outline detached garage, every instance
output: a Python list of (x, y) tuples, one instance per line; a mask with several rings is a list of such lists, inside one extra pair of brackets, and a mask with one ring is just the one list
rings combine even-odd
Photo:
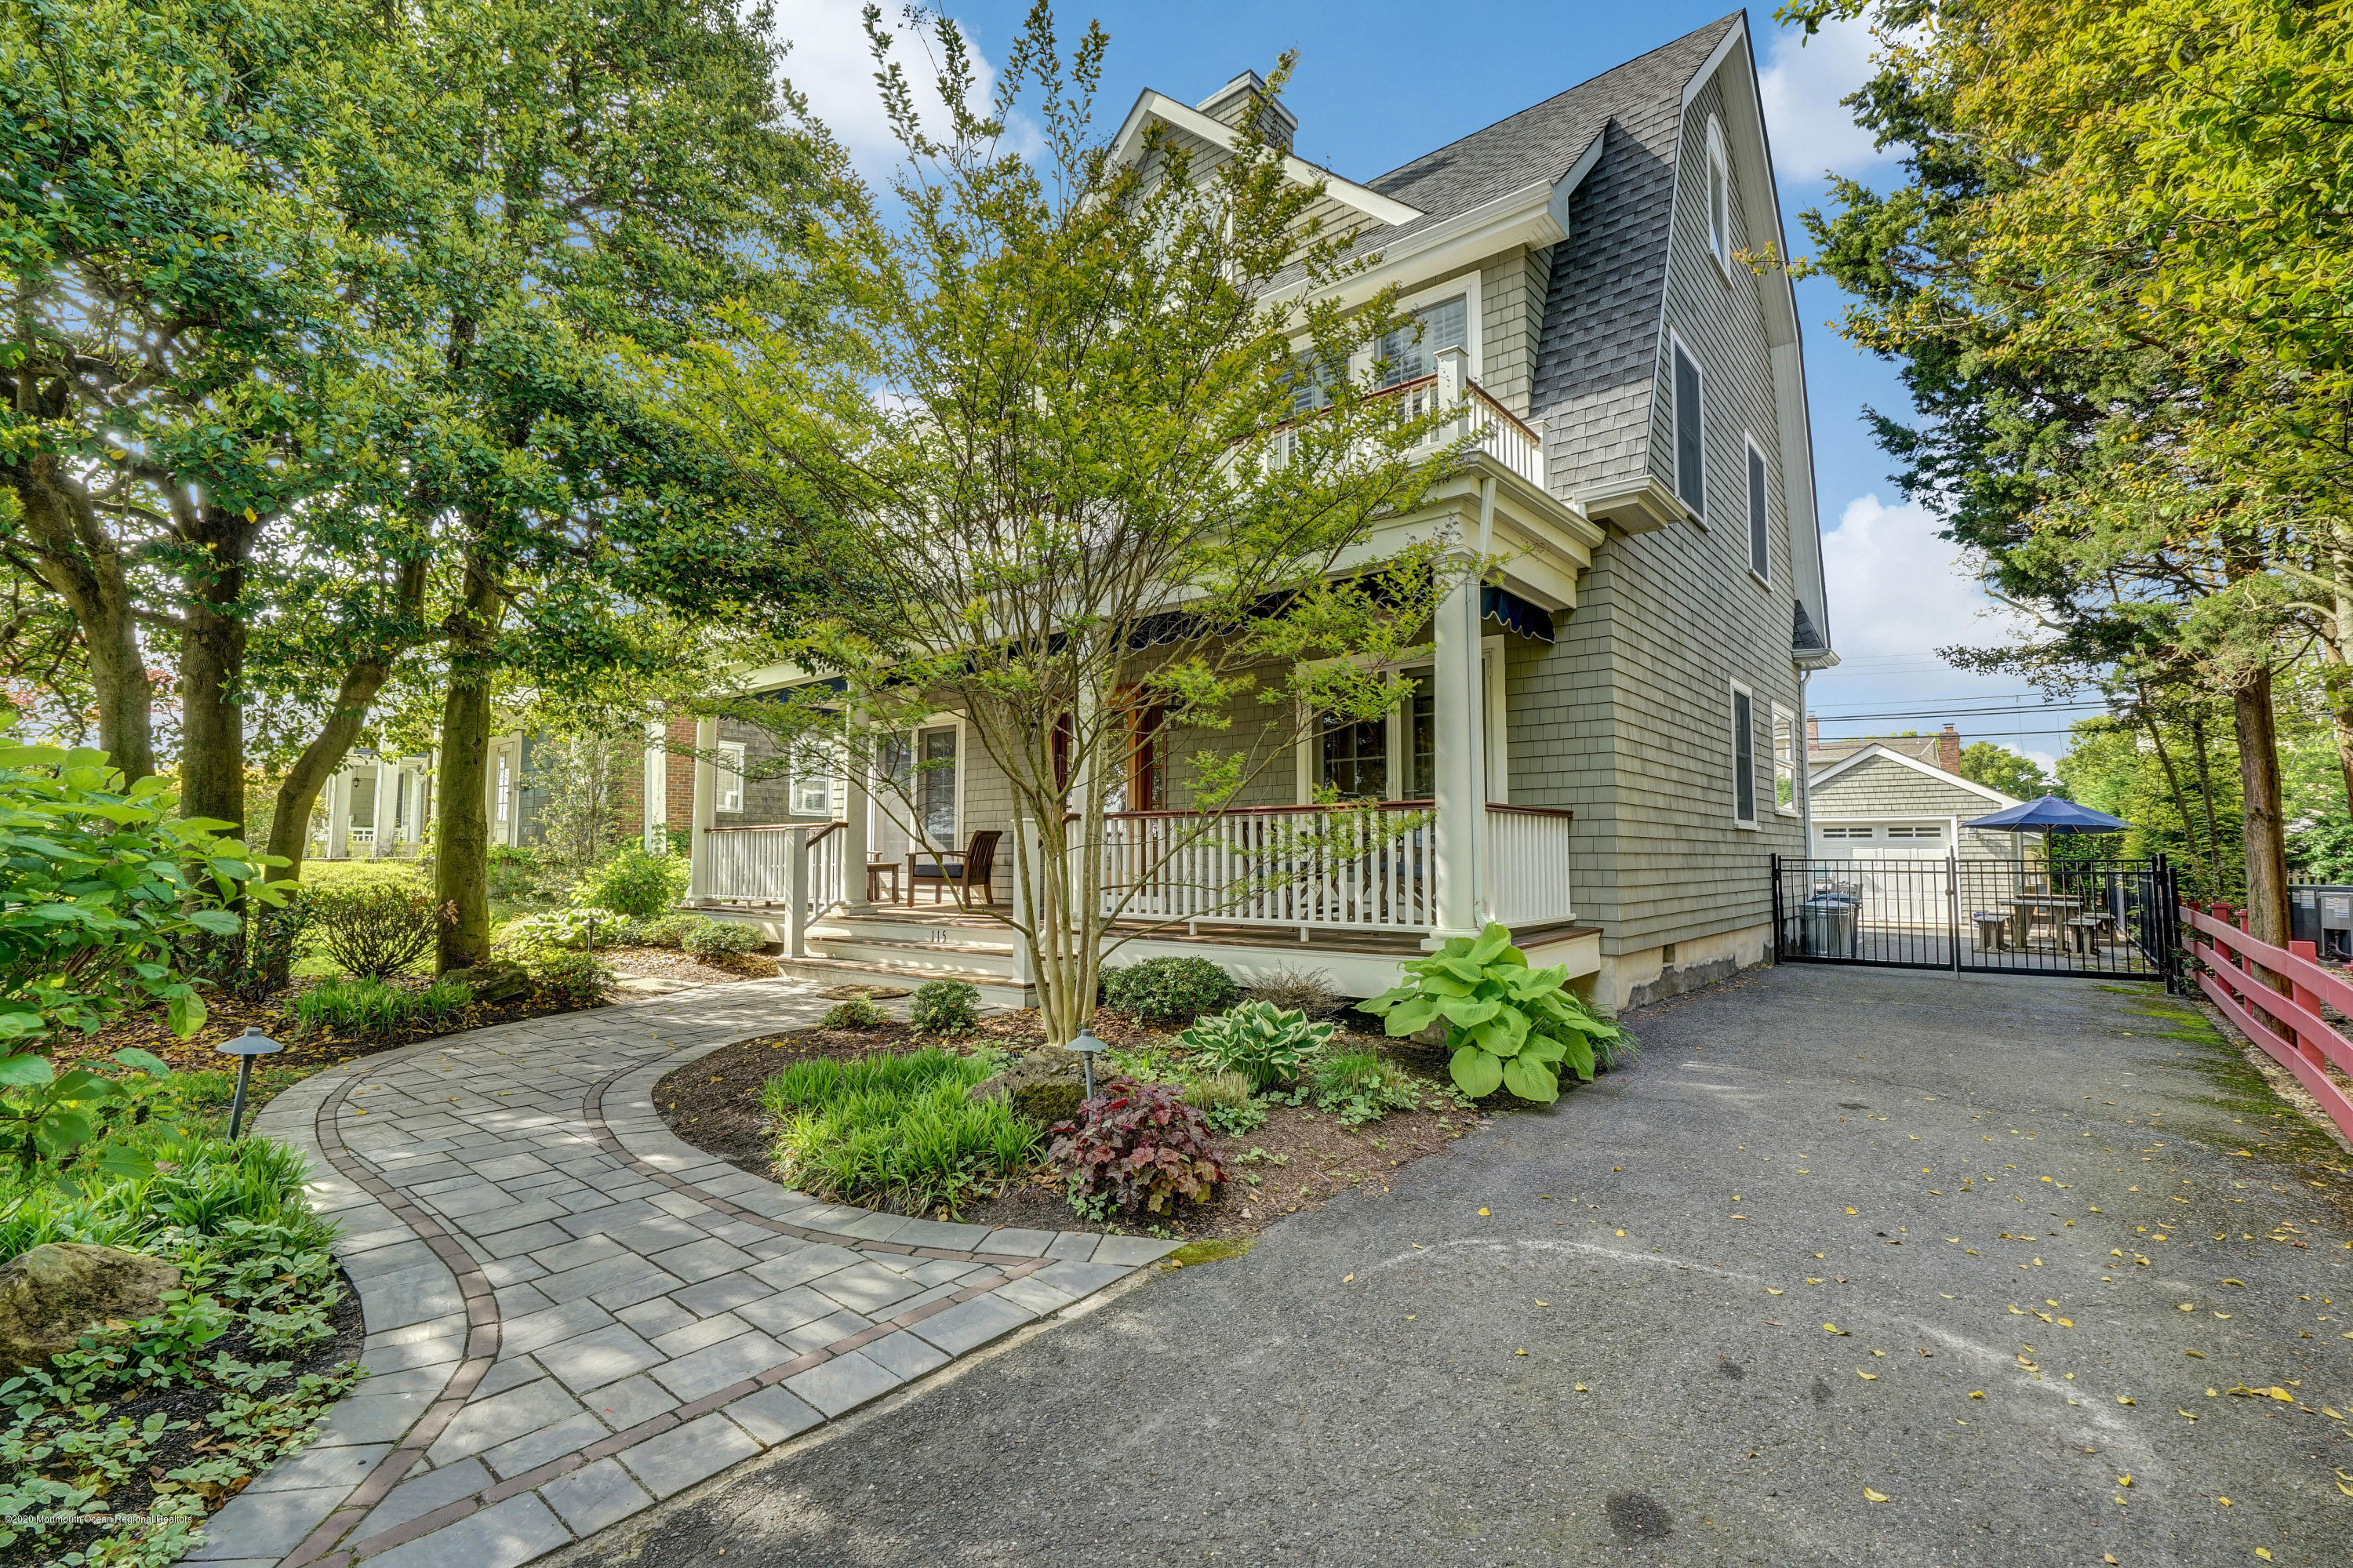
[(2021, 852), (2020, 835), (1961, 830), (1961, 823), (2021, 802), (2005, 794), (1881, 745), (1873, 745), (1809, 775), (1809, 791), (1813, 828), (1813, 855), (1819, 860), (1895, 861), (1912, 859), (1942, 860), (1956, 848), (1964, 860), (2017, 861)]

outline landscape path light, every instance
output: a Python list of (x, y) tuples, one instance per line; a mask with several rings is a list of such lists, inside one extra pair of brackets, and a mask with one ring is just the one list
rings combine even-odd
[(1096, 1097), (1092, 1062), (1095, 1054), (1103, 1052), (1108, 1048), (1089, 1028), (1082, 1028), (1079, 1035), (1066, 1045), (1065, 1049), (1081, 1054), (1084, 1076), (1086, 1098), (1091, 1100)]
[(243, 1034), (221, 1044), (216, 1049), (221, 1053), (238, 1056), (238, 1068), (233, 1097), (228, 1137), (234, 1141), (239, 1135), (254, 1056), (277, 1053), (283, 1048), (280, 1044), (263, 1034), (258, 1027), (249, 1026)]

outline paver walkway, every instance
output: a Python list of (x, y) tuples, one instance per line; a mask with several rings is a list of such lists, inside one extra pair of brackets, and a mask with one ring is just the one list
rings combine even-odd
[(753, 982), (454, 1035), (314, 1075), (271, 1101), (256, 1128), (311, 1155), (313, 1202), (343, 1227), (335, 1251), (358, 1289), (366, 1321), (365, 1378), (311, 1446), (259, 1478), (216, 1516), (194, 1561), (211, 1564), (505, 1568), (561, 1547), (898, 1387), (1164, 1255), (1174, 1244), (1038, 1230), (986, 1230), (824, 1203), (746, 1174), (670, 1137), (653, 1111), (652, 1086), (675, 1067), (737, 1040), (813, 1022), (826, 1005), (810, 981)]

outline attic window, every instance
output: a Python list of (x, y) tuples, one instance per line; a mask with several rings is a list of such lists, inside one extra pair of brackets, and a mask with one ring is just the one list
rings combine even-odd
[(1697, 518), (1705, 517), (1703, 387), (1700, 368), (1678, 339), (1672, 344), (1674, 446), (1676, 493)]
[(1707, 129), (1707, 178), (1709, 249), (1720, 265), (1729, 270), (1732, 247), (1730, 234), (1728, 167), (1720, 126), (1712, 117)]

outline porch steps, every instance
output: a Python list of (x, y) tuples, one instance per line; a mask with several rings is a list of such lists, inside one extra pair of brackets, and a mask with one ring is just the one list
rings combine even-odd
[(1013, 953), (1009, 944), (954, 943), (887, 938), (859, 933), (850, 938), (812, 928), (807, 938), (811, 950), (829, 958), (917, 971), (933, 971), (960, 978), (977, 972), (1009, 978), (1013, 965)]
[(972, 984), (979, 992), (984, 1005), (1023, 1009), (1036, 1005), (1033, 985), (1014, 982), (1005, 970), (954, 969), (936, 967), (914, 967), (814, 955), (800, 959), (779, 957), (773, 959), (783, 975), (830, 984), (886, 984), (911, 990), (934, 980), (955, 980)]

